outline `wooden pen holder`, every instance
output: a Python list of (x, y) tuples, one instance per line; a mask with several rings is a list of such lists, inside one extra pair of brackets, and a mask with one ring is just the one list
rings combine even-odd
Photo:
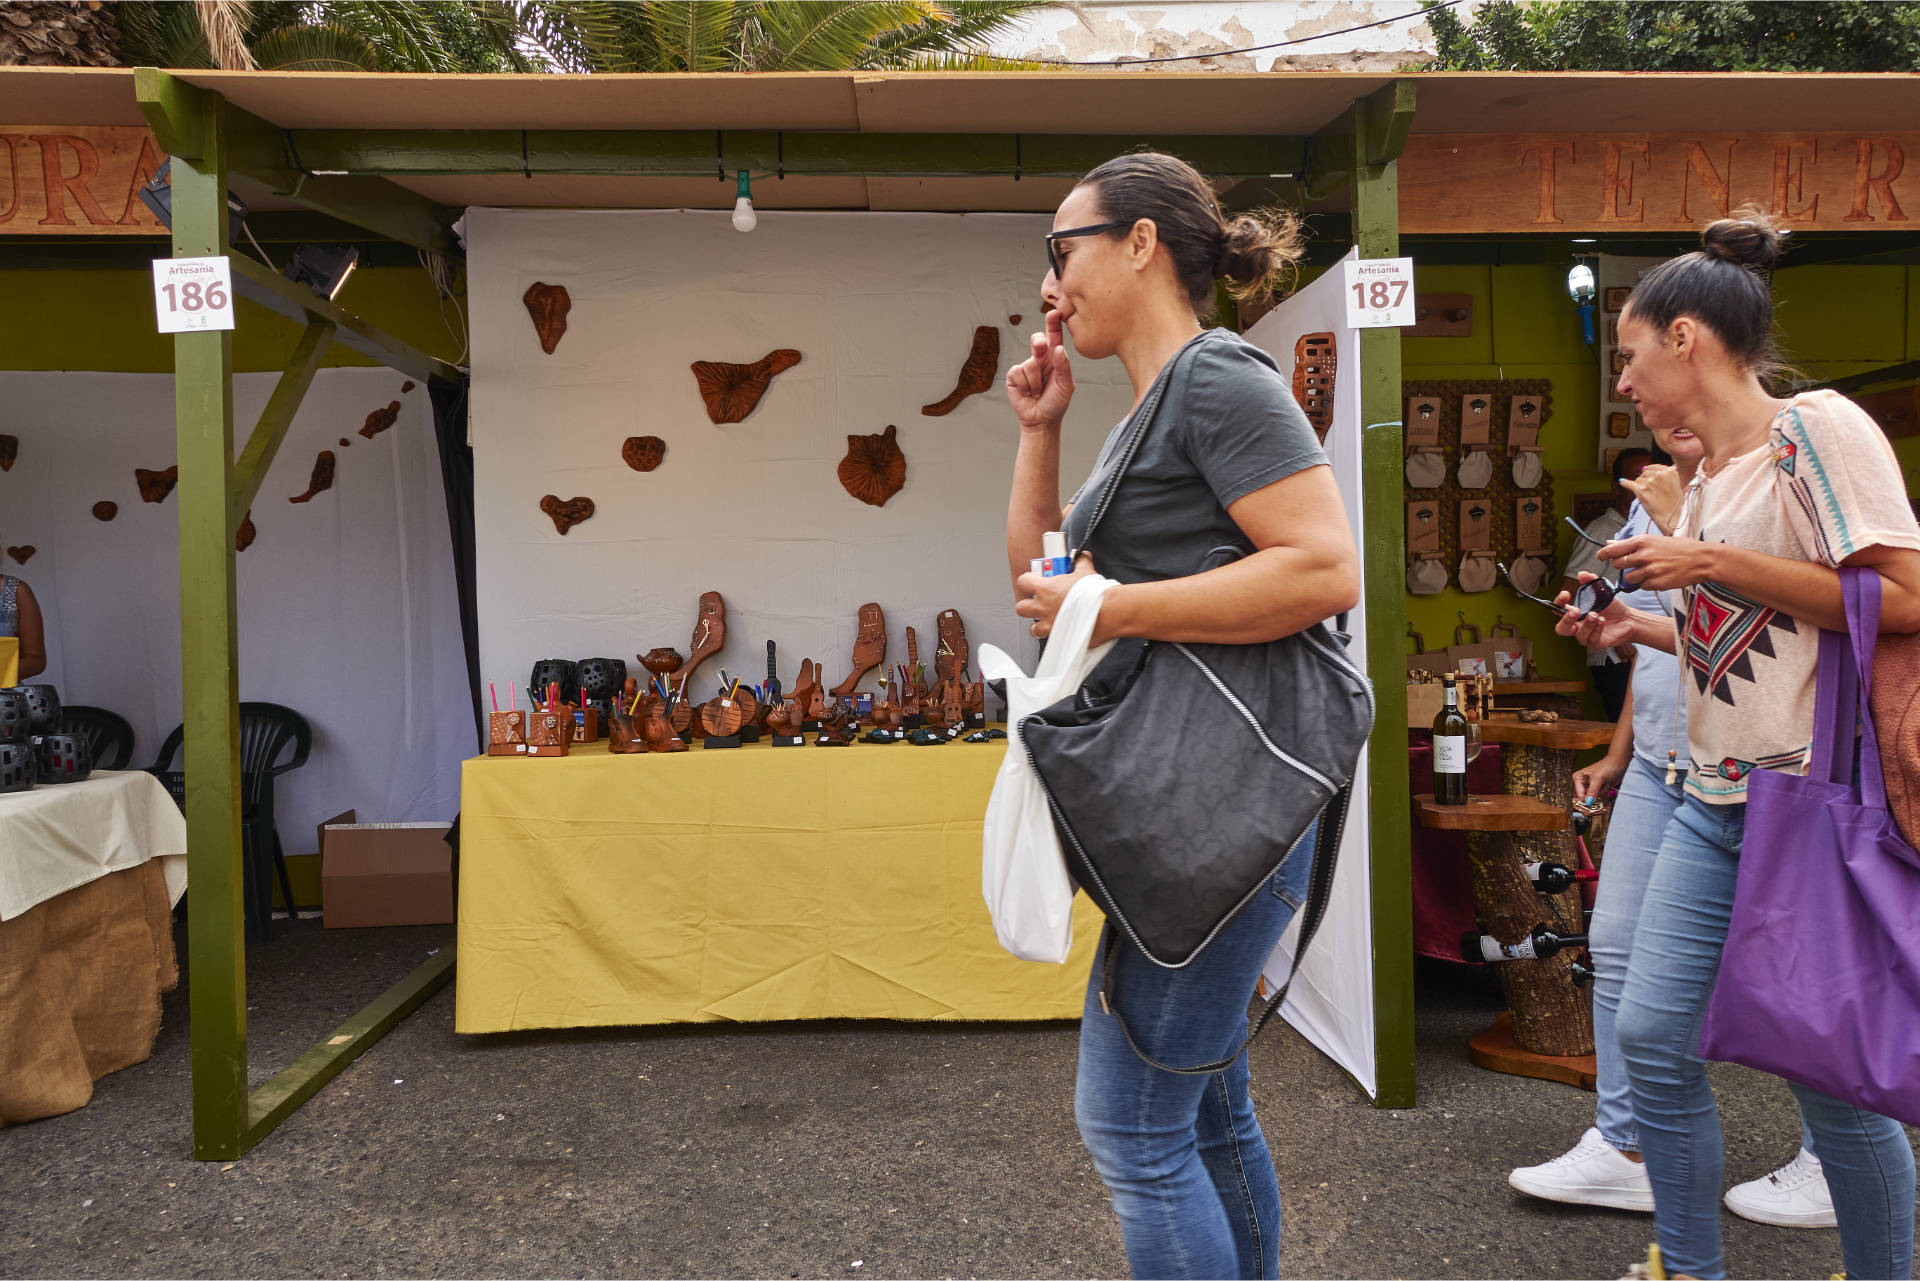
[(504, 712), (495, 711), (489, 714), (489, 740), (487, 751), (488, 756), (517, 756), (527, 754), (526, 729), (529, 712), (517, 709)]
[(572, 733), (572, 742), (580, 744), (594, 743), (600, 741), (602, 728), (599, 708), (590, 706), (584, 706), (573, 710), (574, 723)]
[(574, 722), (570, 708), (563, 704), (555, 711), (535, 709), (527, 712), (526, 755), (538, 757), (563, 757), (568, 756)]

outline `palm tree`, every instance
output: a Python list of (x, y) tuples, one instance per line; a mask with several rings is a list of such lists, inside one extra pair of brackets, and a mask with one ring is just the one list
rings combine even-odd
[(124, 0), (115, 6), (121, 31), (120, 54), (125, 65), (242, 70), (473, 72), (528, 71), (545, 69), (519, 47), (519, 12), (504, 0), (442, 0), (430, 4), (403, 0), (328, 0), (318, 3), (289, 0), (196, 0), (191, 4), (160, 0)]
[(988, 39), (1011, 28), (1023, 15), (1055, 6), (1047, 0), (697, 0), (552, 0), (514, 5), (526, 41), (559, 68), (572, 71), (659, 72), (957, 69), (1029, 69), (1037, 64), (995, 57), (987, 51)]

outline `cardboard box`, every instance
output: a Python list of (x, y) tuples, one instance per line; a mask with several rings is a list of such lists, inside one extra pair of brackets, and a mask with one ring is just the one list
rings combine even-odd
[(451, 849), (444, 839), (451, 825), (444, 822), (374, 824), (329, 824), (322, 828), (322, 899), (325, 928), (339, 928), (453, 923)]

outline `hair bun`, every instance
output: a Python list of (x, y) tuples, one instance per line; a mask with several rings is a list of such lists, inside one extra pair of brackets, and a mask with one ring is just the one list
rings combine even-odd
[(1756, 211), (1742, 209), (1732, 216), (1715, 221), (1704, 230), (1701, 237), (1702, 250), (1709, 255), (1749, 269), (1768, 270), (1772, 268), (1784, 252), (1787, 233), (1775, 228), (1770, 218)]

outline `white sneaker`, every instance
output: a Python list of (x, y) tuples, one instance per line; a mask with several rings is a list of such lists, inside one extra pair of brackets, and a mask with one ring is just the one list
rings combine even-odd
[(1776, 1226), (1802, 1228), (1832, 1228), (1838, 1225), (1819, 1158), (1803, 1147), (1793, 1160), (1771, 1174), (1733, 1187), (1725, 1194), (1724, 1201), (1728, 1209), (1749, 1220)]
[(1509, 1185), (1519, 1192), (1552, 1201), (1644, 1212), (1654, 1211), (1654, 1201), (1645, 1167), (1629, 1159), (1601, 1136), (1597, 1128), (1590, 1127), (1572, 1150), (1544, 1164), (1516, 1169), (1509, 1175)]

